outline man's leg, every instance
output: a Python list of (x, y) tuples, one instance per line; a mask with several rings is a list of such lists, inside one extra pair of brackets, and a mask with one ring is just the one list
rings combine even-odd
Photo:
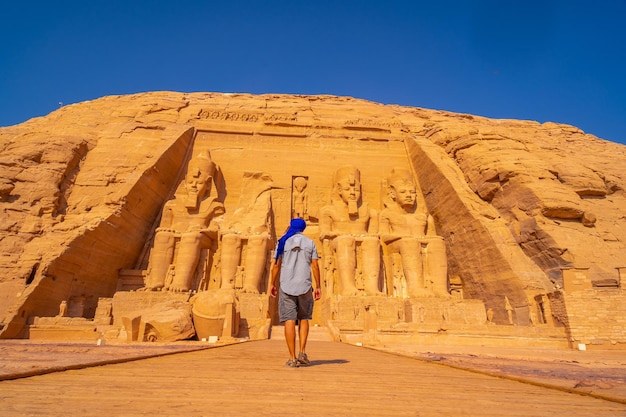
[(285, 338), (289, 352), (290, 358), (286, 364), (288, 367), (298, 367), (298, 363), (296, 359), (295, 344), (296, 346), (296, 332), (297, 302), (297, 298), (286, 294), (281, 289), (279, 292), (279, 315), (281, 323), (284, 325), (284, 332)]
[(305, 365), (311, 364), (306, 353), (306, 346), (309, 333), (309, 322), (312, 318), (314, 303), (314, 298), (311, 288), (307, 293), (300, 296), (299, 299), (299, 317), (301, 317), (299, 321), (299, 334), (300, 352), (298, 356), (298, 363)]
[(309, 320), (299, 320), (299, 334), (300, 352), (302, 353), (306, 353), (306, 345), (309, 332)]
[(290, 357), (290, 360), (295, 360), (296, 358), (295, 350), (296, 338), (295, 324), (295, 320), (288, 320), (284, 322), (284, 331)]

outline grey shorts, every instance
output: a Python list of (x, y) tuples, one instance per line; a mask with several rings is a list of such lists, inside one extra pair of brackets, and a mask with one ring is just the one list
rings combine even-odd
[(281, 289), (279, 295), (279, 301), (278, 305), (279, 309), (279, 318), (281, 323), (290, 320), (311, 320), (313, 312), (314, 302), (312, 288), (306, 293), (298, 296), (286, 295)]

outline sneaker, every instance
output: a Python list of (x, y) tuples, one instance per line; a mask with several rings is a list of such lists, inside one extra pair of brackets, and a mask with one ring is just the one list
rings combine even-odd
[(310, 363), (310, 361), (306, 353), (300, 352), (297, 359), (297, 362), (299, 362), (299, 364), (305, 365), (309, 365)]
[(293, 368), (297, 368), (299, 367), (299, 363), (297, 359), (289, 359), (286, 363), (285, 365), (288, 367)]

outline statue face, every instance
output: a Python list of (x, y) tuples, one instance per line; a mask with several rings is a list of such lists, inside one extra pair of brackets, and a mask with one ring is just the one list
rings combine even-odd
[(186, 179), (185, 185), (188, 193), (201, 197), (207, 190), (209, 186), (209, 181), (211, 177), (203, 173), (198, 169), (193, 169), (188, 172)]
[(185, 188), (187, 192), (187, 199), (184, 205), (189, 209), (196, 209), (203, 198), (210, 190), (210, 186), (212, 178), (207, 172), (203, 172), (199, 167), (191, 165), (189, 168), (185, 181)]
[(394, 194), (394, 199), (397, 203), (403, 207), (414, 207), (416, 200), (416, 189), (415, 185), (409, 182), (404, 182), (404, 181), (392, 185), (393, 190)]
[(352, 177), (340, 181), (338, 184), (338, 188), (339, 194), (342, 199), (345, 203), (356, 202), (360, 199), (360, 184)]

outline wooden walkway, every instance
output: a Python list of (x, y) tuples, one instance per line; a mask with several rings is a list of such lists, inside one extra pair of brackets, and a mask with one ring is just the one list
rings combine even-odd
[(595, 416), (626, 416), (626, 404), (541, 387), (359, 347), (322, 340), (310, 340), (308, 350), (312, 365), (295, 369), (284, 366), (287, 356), (284, 340), (277, 338), (127, 362), (52, 373), (11, 380), (0, 381), (0, 416), (136, 416), (149, 415), (172, 416), (479, 416)]

